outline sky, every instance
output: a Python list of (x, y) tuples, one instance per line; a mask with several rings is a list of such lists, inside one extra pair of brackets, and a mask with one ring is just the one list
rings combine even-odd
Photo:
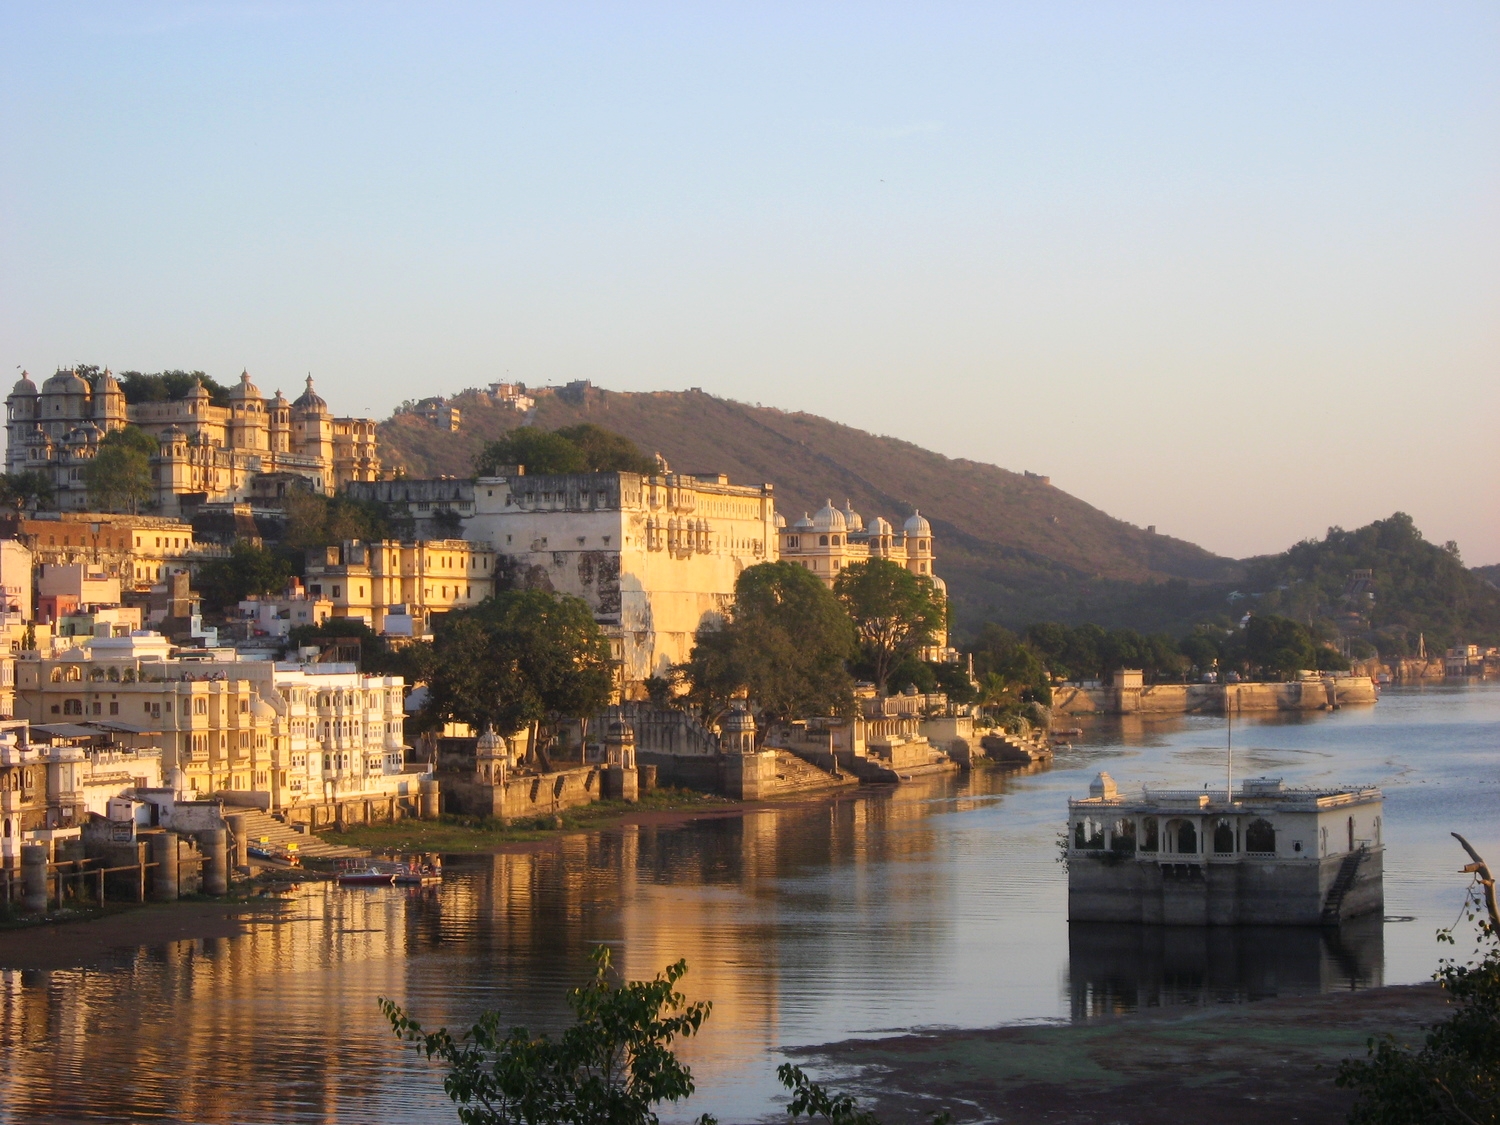
[(1496, 3), (774, 3), (614, 4), (0, 3), (0, 365), (44, 376), (61, 365), (202, 369), (223, 382), (247, 368), (263, 391), (294, 390), (309, 371), (336, 412), (384, 415), (400, 401), (508, 379), (541, 385), (583, 378), (613, 390), (686, 389), (819, 414), (946, 453), (1033, 472), (1116, 516), (1239, 558), (1406, 510), (1432, 541), (1457, 540), (1468, 564), (1500, 563), (1500, 8)]

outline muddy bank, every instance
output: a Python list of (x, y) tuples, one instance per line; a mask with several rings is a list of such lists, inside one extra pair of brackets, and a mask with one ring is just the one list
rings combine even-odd
[(876, 1040), (857, 1040), (792, 1050), (790, 1056), (820, 1074), (855, 1075), (829, 1083), (857, 1094), (887, 1122), (927, 1121), (936, 1110), (949, 1109), (956, 1122), (979, 1120), (1049, 1125), (1159, 1125), (1163, 1120), (1255, 1125), (1273, 1121), (1342, 1122), (1353, 1100), (1333, 1083), (1339, 1062), (1346, 1057), (1364, 1057), (1368, 1037), (1389, 1031), (1405, 1042), (1419, 1042), (1424, 1028), (1447, 1014), (1444, 995), (1434, 983), (1204, 1008), (1161, 1009), (1081, 1024), (1030, 1025), (975, 1031), (942, 1031)]
[(0, 931), (0, 969), (62, 969), (95, 966), (118, 956), (119, 951), (180, 941), (236, 937), (243, 933), (248, 923), (274, 921), (288, 905), (282, 900), (261, 898), (237, 902), (192, 901), (154, 904), (123, 908), (84, 920), (46, 923)]

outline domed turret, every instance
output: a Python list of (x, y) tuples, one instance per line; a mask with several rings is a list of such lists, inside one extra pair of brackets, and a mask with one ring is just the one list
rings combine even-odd
[(258, 389), (251, 381), (246, 370), (242, 370), (239, 383), (232, 388), (229, 394), (230, 402), (241, 402), (253, 399), (257, 404), (261, 401), (262, 396)]
[(804, 511), (804, 515), (793, 525), (793, 530), (803, 530), (810, 531), (815, 527), (811, 516)]
[(251, 703), (250, 714), (254, 720), (267, 723), (274, 722), (278, 717), (277, 711), (263, 699), (258, 697)]
[(303, 411), (310, 411), (327, 412), (327, 403), (322, 397), (315, 393), (313, 378), (309, 375), (306, 379), (306, 385), (304, 393), (292, 404), (293, 408)]
[(930, 537), (932, 533), (930, 524), (925, 518), (921, 516), (919, 511), (914, 511), (913, 515), (905, 521), (904, 531), (907, 536), (914, 537)]
[(844, 517), (847, 530), (851, 533), (857, 533), (865, 530), (864, 522), (859, 514), (852, 509), (852, 502), (846, 497), (846, 503), (842, 513)]
[(787, 526), (785, 518), (781, 513), (777, 512), (774, 517), (774, 526), (779, 529), (785, 528)]
[(871, 522), (866, 529), (871, 536), (888, 536), (893, 535), (894, 530), (891, 524), (882, 517), (877, 516)]
[(28, 372), (23, 371), (21, 377), (15, 384), (11, 392), (11, 396), (25, 395), (29, 397), (34, 397), (39, 393), (37, 387), (30, 378)]
[(833, 507), (829, 499), (822, 508), (813, 516), (813, 529), (818, 532), (836, 532), (841, 533), (847, 530), (847, 526), (844, 513)]
[(42, 385), (42, 394), (88, 395), (89, 391), (88, 384), (72, 369), (58, 371)]

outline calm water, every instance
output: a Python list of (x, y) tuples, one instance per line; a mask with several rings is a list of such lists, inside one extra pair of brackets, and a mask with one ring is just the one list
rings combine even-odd
[(731, 1122), (770, 1114), (780, 1048), (910, 1028), (1078, 1018), (1139, 1005), (1227, 1002), (1262, 996), (1417, 981), (1429, 976), (1438, 955), (1432, 931), (1454, 920), (1465, 880), (1450, 830), (1463, 831), (1492, 860), (1500, 856), (1500, 684), (1465, 688), (1387, 692), (1377, 707), (1236, 724), (1236, 772), (1285, 776), (1289, 783), (1374, 782), (1386, 788), (1386, 920), (1346, 928), (1334, 939), (1302, 931), (1163, 931), (1067, 926), (1065, 877), (1055, 843), (1066, 805), (1102, 767), (1123, 784), (1218, 785), (1223, 777), (1223, 721), (1215, 719), (1099, 720), (1048, 770), (1021, 774), (985, 771), (841, 799), (668, 829), (641, 828), (568, 839), (550, 853), (450, 859), (444, 886), (420, 892), (312, 887), (299, 891), (285, 920), (257, 925), (244, 937), (137, 950), (98, 970), (0, 973), (0, 1121), (152, 1119), (203, 1122), (453, 1121), (435, 1071), (393, 1042), (376, 1009), (377, 996), (394, 997), (430, 1026), (460, 1024), (493, 1005), (534, 1028), (556, 1025), (564, 990), (587, 976), (589, 948), (606, 941), (627, 973), (646, 976), (680, 956), (689, 960), (688, 992), (715, 1002), (705, 1033), (686, 1050), (703, 1091), (678, 1116), (710, 1111)]

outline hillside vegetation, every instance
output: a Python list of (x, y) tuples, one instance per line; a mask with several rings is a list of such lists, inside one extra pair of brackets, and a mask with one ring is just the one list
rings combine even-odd
[[(1249, 560), (1245, 585), (1252, 595), (1246, 602), (1256, 610), (1278, 613), (1353, 637), (1356, 657), (1376, 648), (1384, 656), (1413, 655), (1421, 633), (1430, 652), (1458, 643), (1500, 644), (1500, 591), (1478, 574), (1463, 567), (1456, 543), (1439, 546), (1426, 541), (1409, 515), (1399, 512), (1352, 532), (1335, 527), (1321, 540), (1307, 540), (1278, 555)], [(1357, 577), (1355, 572), (1369, 570), (1370, 578)]]
[[(840, 506), (848, 499), (867, 520), (881, 514), (898, 525), (917, 508), (932, 522), (940, 546), (940, 572), (949, 584), (960, 629), (991, 619), (1018, 625), (1037, 620), (1098, 620), (1149, 627), (1176, 623), (1212, 582), (1232, 580), (1239, 572), (1236, 564), (1180, 539), (1156, 535), (1119, 520), (1038, 479), (984, 463), (947, 457), (901, 440), (871, 434), (815, 416), (743, 404), (696, 392), (621, 393), (591, 389), (542, 395), (528, 419), (479, 392), (467, 391), (450, 400), (462, 410), (462, 430), (452, 434), (412, 414), (398, 414), (381, 426), (382, 457), (414, 476), (468, 475), (484, 445), (526, 422), (549, 431), (591, 422), (630, 437), (646, 454), (661, 453), (676, 471), (726, 473), (733, 482), (775, 484), (778, 508), (790, 521), (832, 499)], [(1222, 592), (1210, 599), (1222, 607)]]

